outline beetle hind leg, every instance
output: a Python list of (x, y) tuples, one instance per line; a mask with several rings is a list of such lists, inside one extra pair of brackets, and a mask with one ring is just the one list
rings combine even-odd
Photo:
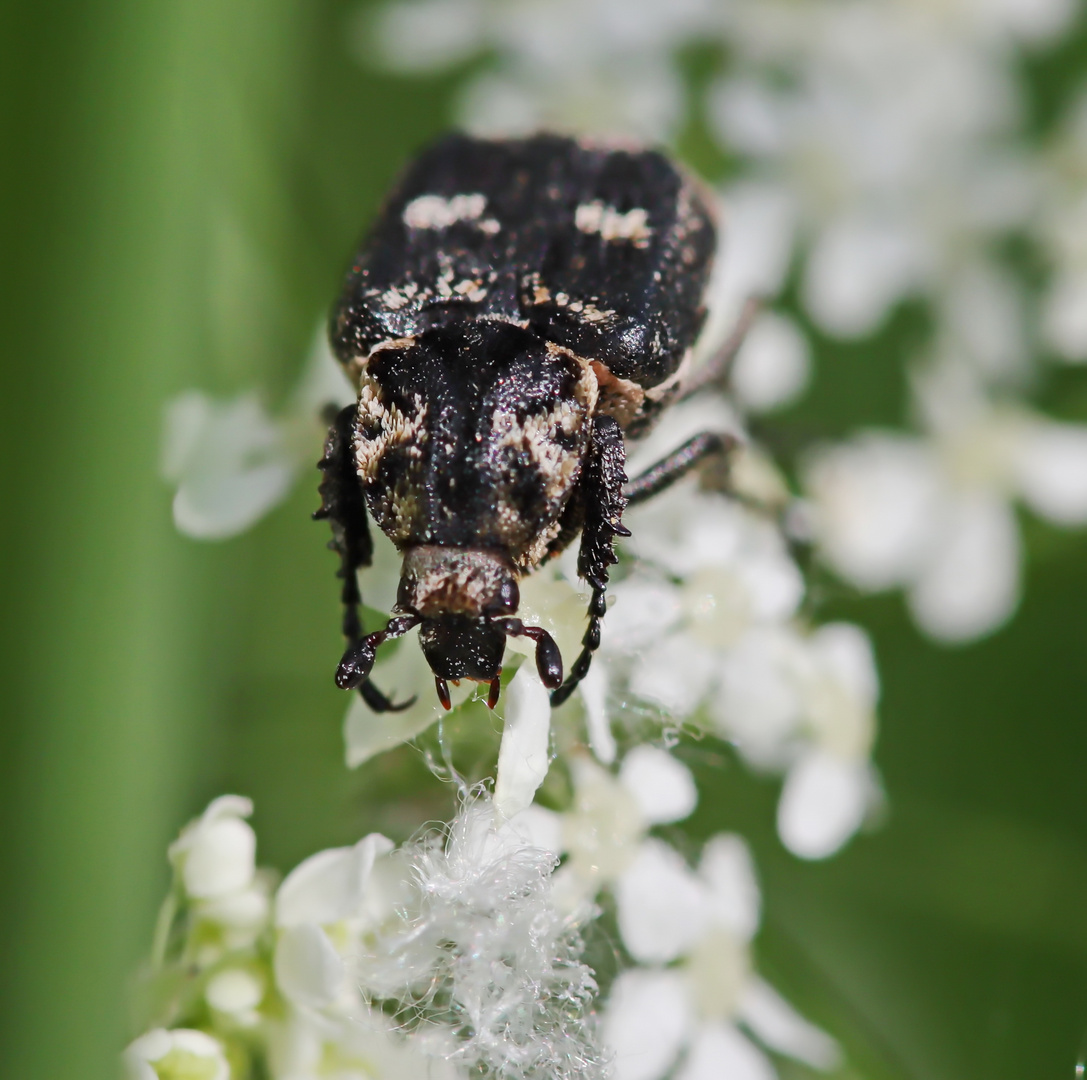
[(566, 679), (550, 696), (554, 707), (565, 701), (589, 671), (593, 654), (600, 644), (601, 622), (606, 610), (606, 592), (610, 567), (618, 560), (614, 550), (614, 536), (629, 536), (629, 531), (620, 522), (627, 500), (623, 489), (626, 482), (623, 434), (617, 422), (611, 416), (599, 415), (594, 418), (592, 442), (582, 477), (582, 502), (584, 509), (584, 522), (578, 560), (578, 573), (592, 586), (592, 596), (588, 607), (589, 623), (582, 641), (582, 650), (572, 666)]
[[(323, 477), (319, 489), (323, 504), (312, 516), (318, 520), (329, 520), (333, 537), (327, 546), (341, 557), (337, 576), (342, 580), (341, 599), (343, 607), (342, 632), (348, 643), (347, 653), (357, 650), (364, 638), (360, 612), (362, 601), (357, 579), (358, 569), (371, 565), (373, 550), (363, 494), (355, 471), (351, 448), (356, 406), (350, 405), (339, 411), (332, 419), (322, 458), (318, 465)], [(399, 711), (410, 706), (415, 698), (396, 705), (366, 678), (356, 687), (368, 706), (375, 712)]]

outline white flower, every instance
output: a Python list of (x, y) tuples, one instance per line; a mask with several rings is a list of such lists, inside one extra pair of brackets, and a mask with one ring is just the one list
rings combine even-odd
[(768, 312), (762, 314), (752, 325), (736, 358), (730, 375), (729, 386), (738, 403), (748, 410), (758, 412), (773, 410), (793, 402), (805, 389), (809, 378), (810, 356), (808, 343), (794, 323), (785, 316)]
[(555, 876), (555, 897), (561, 909), (572, 912), (583, 910), (603, 888), (617, 881), (642, 854), (650, 826), (680, 821), (690, 815), (697, 802), (697, 790), (689, 770), (665, 750), (646, 745), (633, 748), (624, 759), (617, 776), (582, 754), (570, 762), (575, 787), (572, 807), (561, 815), (534, 805), (510, 823), (534, 836), (538, 844), (555, 855), (566, 854), (569, 858)]
[(169, 849), (169, 854), (187, 894), (196, 900), (216, 900), (245, 889), (254, 880), (256, 839), (252, 829), (244, 819), (251, 815), (253, 808), (250, 800), (239, 796), (222, 796), (211, 803), (200, 818), (186, 827)]
[[(878, 680), (869, 642), (859, 628), (838, 624), (809, 632), (793, 620), (803, 592), (803, 581), (771, 520), (737, 504), (680, 485), (656, 499), (652, 508), (631, 514), (639, 568), (612, 588), (616, 601), (605, 623), (599, 664), (612, 686), (621, 680), (631, 693), (679, 720), (707, 716), (716, 732), (733, 742), (749, 763), (789, 774), (778, 823), (784, 843), (803, 857), (822, 857), (837, 849), (854, 833), (878, 798), (878, 783), (868, 759), (874, 739)], [(832, 788), (811, 783), (814, 774), (825, 778)], [(812, 772), (828, 760), (834, 767)]]
[(167, 413), (163, 468), (164, 477), (178, 485), (173, 504), (174, 521), (181, 532), (198, 539), (222, 539), (244, 531), (284, 498), (294, 479), (295, 464), (286, 447), (283, 432), (253, 396), (243, 396), (229, 402), (217, 402), (199, 391), (188, 391), (171, 402)]
[(393, 903), (387, 890), (378, 885), (371, 889), (376, 863), (394, 849), (391, 841), (378, 834), (371, 834), (353, 847), (326, 850), (315, 854), (295, 868), (280, 885), (275, 902), (275, 920), (278, 930), (275, 963), (276, 981), (283, 993), (294, 1003), (316, 1008), (337, 1002), (347, 991), (345, 963), (341, 953), (353, 951), (361, 933), (393, 916)]
[(724, 659), (718, 692), (708, 706), (719, 733), (733, 741), (744, 757), (758, 767), (783, 769), (787, 774), (778, 809), (778, 831), (785, 846), (804, 858), (823, 858), (839, 849), (855, 832), (879, 798), (879, 785), (868, 757), (874, 740), (878, 679), (871, 646), (864, 632), (852, 624), (826, 624), (805, 637), (787, 626), (749, 633)]
[(162, 475), (177, 486), (172, 509), (178, 530), (195, 539), (220, 540), (247, 530), (287, 496), (301, 467), (310, 465), (318, 445), (318, 418), (323, 406), (349, 404), (355, 397), (328, 346), (322, 324), (307, 365), (283, 415), (273, 419), (254, 395), (248, 394), (226, 401), (218, 401), (198, 390), (185, 391), (168, 404), (165, 415)]
[(655, 965), (680, 960), (678, 966), (634, 968), (617, 977), (604, 1013), (603, 1037), (615, 1054), (615, 1080), (658, 1080), (679, 1064), (677, 1076), (695, 1078), (725, 1075), (743, 1080), (776, 1076), (767, 1055), (738, 1028), (743, 1025), (766, 1046), (822, 1069), (834, 1068), (839, 1058), (835, 1042), (796, 1013), (778, 993), (752, 973), (748, 944), (759, 923), (759, 893), (746, 847), (739, 837), (721, 834), (707, 842), (698, 872), (691, 871), (679, 856), (658, 841), (648, 841), (618, 886), (619, 922), (624, 944), (636, 958)]
[(187, 1029), (166, 1030), (158, 1028), (144, 1034), (128, 1046), (123, 1057), (127, 1080), (230, 1080), (231, 1073), (221, 1045), (217, 1040), (202, 1031)]
[(1009, 617), (1019, 600), (1020, 540), (1010, 501), (1019, 497), (1039, 515), (1061, 525), (1087, 524), (1087, 426), (1057, 423), (1021, 408), (999, 408), (989, 404), (973, 376), (961, 366), (944, 363), (917, 380), (918, 399), (930, 438), (872, 432), (810, 455), (804, 481), (814, 512), (815, 531), (823, 557), (843, 577), (865, 590), (905, 587), (913, 613), (922, 629), (941, 641), (965, 641), (992, 631)]

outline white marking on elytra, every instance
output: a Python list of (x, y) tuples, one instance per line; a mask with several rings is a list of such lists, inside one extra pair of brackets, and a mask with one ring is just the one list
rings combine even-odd
[(419, 196), (406, 205), (402, 214), (402, 220), (409, 228), (422, 229), (445, 229), (460, 221), (470, 222), (486, 234), (493, 235), (500, 230), (499, 222), (493, 218), (483, 218), (487, 200), (481, 193), (455, 195), (448, 198), (438, 195), (430, 194)]
[(418, 286), (413, 282), (409, 282), (400, 289), (392, 286), (381, 295), (381, 300), (387, 310), (395, 311), (407, 305), (418, 294)]
[[(357, 472), (361, 480), (368, 482), (373, 479), (383, 456), (394, 447), (405, 445), (411, 446), (425, 438), (426, 404), (418, 393), (414, 398), (414, 415), (409, 416), (394, 404), (387, 406), (382, 402), (380, 385), (366, 372), (361, 374), (355, 432), (355, 456)], [(366, 428), (378, 424), (380, 430), (372, 437), (365, 435)]]
[(607, 205), (600, 200), (595, 201), (577, 206), (575, 214), (575, 225), (581, 231), (587, 234), (598, 234), (606, 241), (631, 241), (637, 248), (646, 246), (653, 231), (648, 224), (648, 211), (643, 208), (635, 208), (622, 213), (612, 206)]
[(452, 288), (453, 293), (466, 297), (470, 302), (477, 303), (486, 298), (487, 294), (487, 290), (481, 280), (477, 279), (465, 279)]

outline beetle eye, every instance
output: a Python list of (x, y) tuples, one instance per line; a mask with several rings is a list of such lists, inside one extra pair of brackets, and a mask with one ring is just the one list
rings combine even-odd
[(509, 578), (500, 585), (496, 598), (490, 606), (488, 614), (497, 615), (510, 615), (515, 613), (519, 606), (519, 588), (515, 580)]

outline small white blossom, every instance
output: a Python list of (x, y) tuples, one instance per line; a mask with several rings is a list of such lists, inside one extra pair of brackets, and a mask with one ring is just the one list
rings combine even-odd
[(719, 1075), (772, 1078), (777, 1074), (763, 1051), (738, 1029), (741, 1023), (766, 1046), (821, 1069), (833, 1068), (840, 1058), (834, 1041), (799, 1015), (778, 993), (753, 974), (748, 944), (759, 921), (759, 894), (747, 848), (739, 837), (719, 834), (707, 843), (698, 872), (690, 870), (677, 854), (658, 841), (646, 841), (638, 860), (621, 880), (618, 894), (620, 931), (626, 948), (638, 959), (653, 966), (680, 960), (678, 966), (637, 968), (622, 973), (615, 982), (604, 1014), (603, 1037), (615, 1053), (616, 1080), (658, 1080), (680, 1063), (675, 1075), (699, 1078)]
[(918, 405), (930, 434), (928, 438), (872, 432), (810, 455), (804, 480), (814, 514), (815, 533), (824, 558), (843, 578), (869, 591), (901, 586), (907, 590), (911, 609), (921, 628), (941, 641), (965, 641), (992, 631), (1010, 616), (1019, 599), (1020, 539), (1011, 504), (1016, 497), (1057, 525), (1087, 524), (1087, 426), (1056, 423), (1022, 408), (991, 405), (973, 376), (963, 366), (943, 363), (916, 379)]
[(749, 411), (760, 412), (772, 410), (791, 403), (804, 392), (809, 378), (810, 352), (807, 341), (793, 321), (779, 314), (764, 313), (752, 325), (735, 359), (729, 381), (730, 389), (738, 404)]
[(244, 531), (284, 498), (294, 479), (295, 463), (285, 444), (284, 433), (252, 396), (243, 396), (229, 402), (217, 402), (199, 391), (190, 391), (171, 401), (166, 418), (166, 439), (163, 455), (163, 474), (178, 486), (173, 505), (174, 521), (180, 531), (196, 539), (222, 539)]
[(239, 796), (222, 796), (212, 802), (201, 817), (184, 829), (178, 840), (171, 845), (169, 854), (187, 894), (197, 900), (217, 900), (245, 889), (254, 879), (256, 842), (255, 834), (245, 819), (251, 815), (253, 808), (250, 800)]
[(235, 967), (222, 970), (208, 980), (204, 996), (211, 1009), (244, 1027), (252, 1027), (260, 1022), (259, 1007), (264, 997), (266, 986), (262, 975), (253, 969)]
[(123, 1056), (127, 1080), (230, 1080), (231, 1073), (220, 1042), (201, 1031), (186, 1029), (167, 1030), (159, 1028), (146, 1033), (129, 1045)]
[(318, 418), (324, 406), (350, 404), (356, 397), (330, 350), (322, 324), (306, 366), (283, 414), (273, 418), (252, 393), (223, 402), (197, 390), (186, 391), (168, 403), (165, 416), (162, 473), (177, 488), (173, 503), (174, 523), (183, 534), (202, 540), (222, 540), (247, 530), (285, 498), (302, 469), (310, 466), (322, 434)]

